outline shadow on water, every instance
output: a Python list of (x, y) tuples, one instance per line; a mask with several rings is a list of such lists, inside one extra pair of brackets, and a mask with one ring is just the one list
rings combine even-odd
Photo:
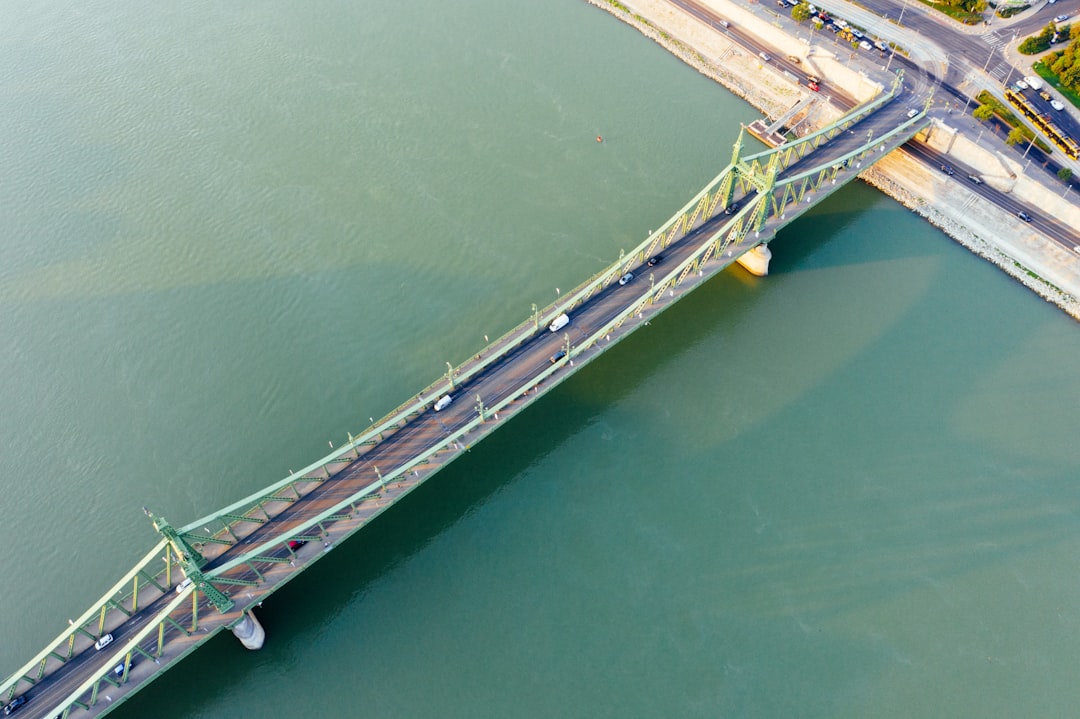
[[(268, 667), (279, 666), (280, 652), (289, 652), (288, 641), (275, 645), (275, 634), (300, 635), (314, 633), (353, 601), (448, 529), (588, 425), (599, 413), (649, 379), (658, 369), (715, 332), (718, 317), (735, 315), (753, 304), (757, 285), (739, 267), (711, 280), (647, 326), (632, 335), (435, 476), (276, 593), (256, 612), (268, 635), (266, 647), (256, 654), (242, 648), (234, 638), (224, 633), (154, 682), (153, 687), (132, 697), (116, 716), (140, 716), (152, 710), (160, 713), (161, 697), (168, 696), (172, 715), (189, 716), (211, 700), (229, 695), (233, 683), (249, 681)], [(213, 666), (229, 666), (229, 672), (208, 672)], [(186, 690), (192, 685), (200, 686), (197, 695)]]

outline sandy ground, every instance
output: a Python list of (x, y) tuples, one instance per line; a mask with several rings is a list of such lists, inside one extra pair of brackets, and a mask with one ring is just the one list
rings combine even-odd
[[(1062, 247), (1017, 218), (974, 193), (963, 182), (926, 168), (899, 149), (859, 176), (924, 217), (948, 235), (1074, 317), (1080, 320), (1080, 252)], [(620, 0), (620, 8), (604, 0), (586, 0), (635, 27), (704, 74), (717, 81), (773, 119), (780, 115), (810, 92), (742, 48), (664, 0)], [(827, 44), (799, 36), (800, 28), (782, 23), (762, 6), (755, 12), (727, 0), (704, 0), (720, 17), (801, 59), (804, 66), (858, 98), (869, 99), (888, 78), (873, 68), (862, 69)], [(1055, 217), (1074, 226), (1080, 226), (1080, 208), (1062, 199), (1060, 189), (1053, 190), (1024, 175), (1022, 167), (1006, 156), (985, 149), (967, 137), (976, 129), (975, 123), (957, 117), (957, 127), (937, 124), (924, 139), (936, 150), (945, 151), (964, 164), (977, 168), (988, 183), (1021, 199), (1041, 215)], [(805, 131), (828, 123), (841, 113), (822, 97), (799, 128)], [(852, 5), (850, 18), (865, 11)], [(830, 9), (840, 2), (830, 0)]]

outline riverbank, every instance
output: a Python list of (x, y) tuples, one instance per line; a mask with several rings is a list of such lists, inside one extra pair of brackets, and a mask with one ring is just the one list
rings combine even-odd
[[(896, 150), (859, 177), (922, 216), (960, 244), (999, 267), (1004, 272), (1075, 318), (1080, 320), (1080, 255), (1033, 231), (1030, 226), (951, 179), (929, 170), (902, 150)], [(709, 77), (772, 118), (781, 115), (807, 92), (789, 79), (764, 67), (755, 55), (664, 0), (586, 0), (642, 32), (701, 73)], [(1032, 179), (1027, 179), (1016, 162), (978, 147), (953, 128), (939, 126), (924, 139), (936, 150), (948, 152), (974, 167), (986, 167), (996, 187), (1075, 226), (1080, 225), (1080, 210)], [(709, 5), (746, 30), (779, 47), (796, 48), (818, 74), (857, 98), (866, 99), (874, 90), (875, 81), (827, 53), (809, 54), (808, 46), (777, 25), (767, 24), (736, 4), (722, 0), (710, 0)], [(841, 111), (822, 101), (802, 121), (804, 128), (815, 128), (830, 123)]]

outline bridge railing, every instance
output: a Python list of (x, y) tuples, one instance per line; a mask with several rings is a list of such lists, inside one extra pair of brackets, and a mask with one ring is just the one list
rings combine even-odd
[[(238, 526), (248, 521), (259, 522), (272, 515), (265, 507), (286, 501), (282, 490), (290, 489), (297, 495), (291, 502), (303, 496), (302, 485), (320, 482), (332, 476), (331, 465), (345, 465), (362, 454), (361, 448), (377, 441), (381, 436), (397, 430), (412, 416), (424, 411), (440, 395), (455, 392), (447, 376), (428, 385), (414, 400), (404, 403), (341, 447), (273, 484), (184, 526), (179, 530), (186, 538), (199, 542), (231, 544), (230, 536), (246, 533)], [(479, 360), (468, 361), (452, 370), (455, 385), (464, 383), (543, 330), (557, 316), (582, 304), (596, 292), (617, 279), (629, 268), (643, 262), (645, 257), (665, 247), (709, 218), (716, 207), (717, 199), (710, 194), (732, 168), (728, 166), (666, 222), (633, 249), (580, 285), (578, 290), (536, 312), (532, 317), (513, 328), (479, 352)], [(302, 534), (301, 529), (280, 536), (281, 541)]]
[[(562, 382), (561, 377), (553, 384), (547, 380), (564, 368), (562, 363), (572, 361), (647, 305), (655, 301), (668, 289), (678, 285), (690, 270), (698, 266), (702, 256), (714, 251), (720, 237), (750, 208), (745, 208), (708, 237), (685, 261), (669, 266), (668, 272), (661, 281), (642, 294), (640, 301), (634, 302), (582, 342), (572, 346), (566, 359), (547, 368), (523, 382), (500, 400), (485, 409), (484, 414), (464, 424), (427, 450), (388, 472), (322, 512), (299, 525), (290, 532), (289, 536), (310, 535), (315, 527), (322, 531), (323, 523), (356, 510), (357, 505), (378, 495), (388, 485), (424, 464), (432, 457), (451, 448), (460, 449), (462, 440), (486, 422), (490, 417), (520, 398), (531, 389), (544, 385), (545, 393)], [(252, 546), (242, 554), (208, 572), (208, 578), (221, 577), (235, 569), (250, 564), (282, 542), (282, 537), (276, 537)], [(569, 300), (556, 308), (565, 311), (573, 308)], [(595, 279), (588, 281), (589, 286), (595, 283)], [(585, 291), (585, 287), (573, 296)]]
[[(6, 679), (0, 686), (0, 696), (10, 696), (21, 681), (32, 685), (46, 674), (50, 658), (64, 664), (70, 656), (78, 636), (84, 636), (91, 643), (101, 636), (108, 624), (107, 617), (109, 610), (120, 611), (126, 614), (126, 610), (117, 609), (117, 604), (121, 605), (140, 588), (148, 585), (146, 569), (159, 561), (158, 556), (166, 548), (167, 544), (163, 539), (139, 562), (82, 615), (76, 620), (71, 620), (67, 629), (63, 631), (38, 654)], [(164, 567), (147, 575), (156, 579), (169, 569)], [(91, 632), (86, 628), (96, 622), (97, 632)]]
[[(180, 530), (186, 537), (202, 541), (231, 543), (225, 537), (236, 533), (234, 528), (245, 520), (237, 517), (255, 518), (260, 513), (267, 514), (262, 505), (281, 499), (280, 491), (289, 487), (300, 497), (297, 483), (322, 481), (334, 473), (328, 467), (339, 463), (343, 466), (360, 455), (363, 447), (373, 444), (382, 436), (398, 429), (412, 416), (424, 411), (440, 395), (453, 392), (456, 384), (464, 383), (501, 359), (504, 355), (532, 337), (558, 315), (572, 310), (648, 256), (672, 243), (701, 223), (709, 219), (715, 211), (719, 197), (712, 193), (735, 168), (729, 165), (657, 230), (631, 251), (595, 275), (563, 300), (550, 304), (478, 352), (479, 360), (470, 361), (451, 369), (447, 376), (428, 385), (416, 398), (400, 405), (360, 434), (336, 450), (277, 482), (187, 525)], [(892, 90), (859, 107), (832, 125), (800, 139), (799, 144), (813, 143), (819, 137), (829, 138), (892, 100), (897, 89), (895, 84)], [(741, 162), (750, 163), (769, 157), (786, 148), (782, 146), (749, 156)], [(224, 529), (209, 529), (219, 522), (224, 525)], [(205, 535), (200, 532), (204, 528), (210, 532)]]

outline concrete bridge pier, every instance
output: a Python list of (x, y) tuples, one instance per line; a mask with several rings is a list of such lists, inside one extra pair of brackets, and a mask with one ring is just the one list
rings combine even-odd
[(262, 647), (265, 639), (265, 631), (251, 610), (244, 613), (243, 618), (230, 628), (233, 634), (238, 638), (245, 648), (252, 650), (257, 650)]
[(767, 245), (763, 243), (754, 247), (754, 248), (740, 256), (737, 260), (738, 263), (751, 273), (757, 276), (767, 276), (769, 264), (772, 255)]

